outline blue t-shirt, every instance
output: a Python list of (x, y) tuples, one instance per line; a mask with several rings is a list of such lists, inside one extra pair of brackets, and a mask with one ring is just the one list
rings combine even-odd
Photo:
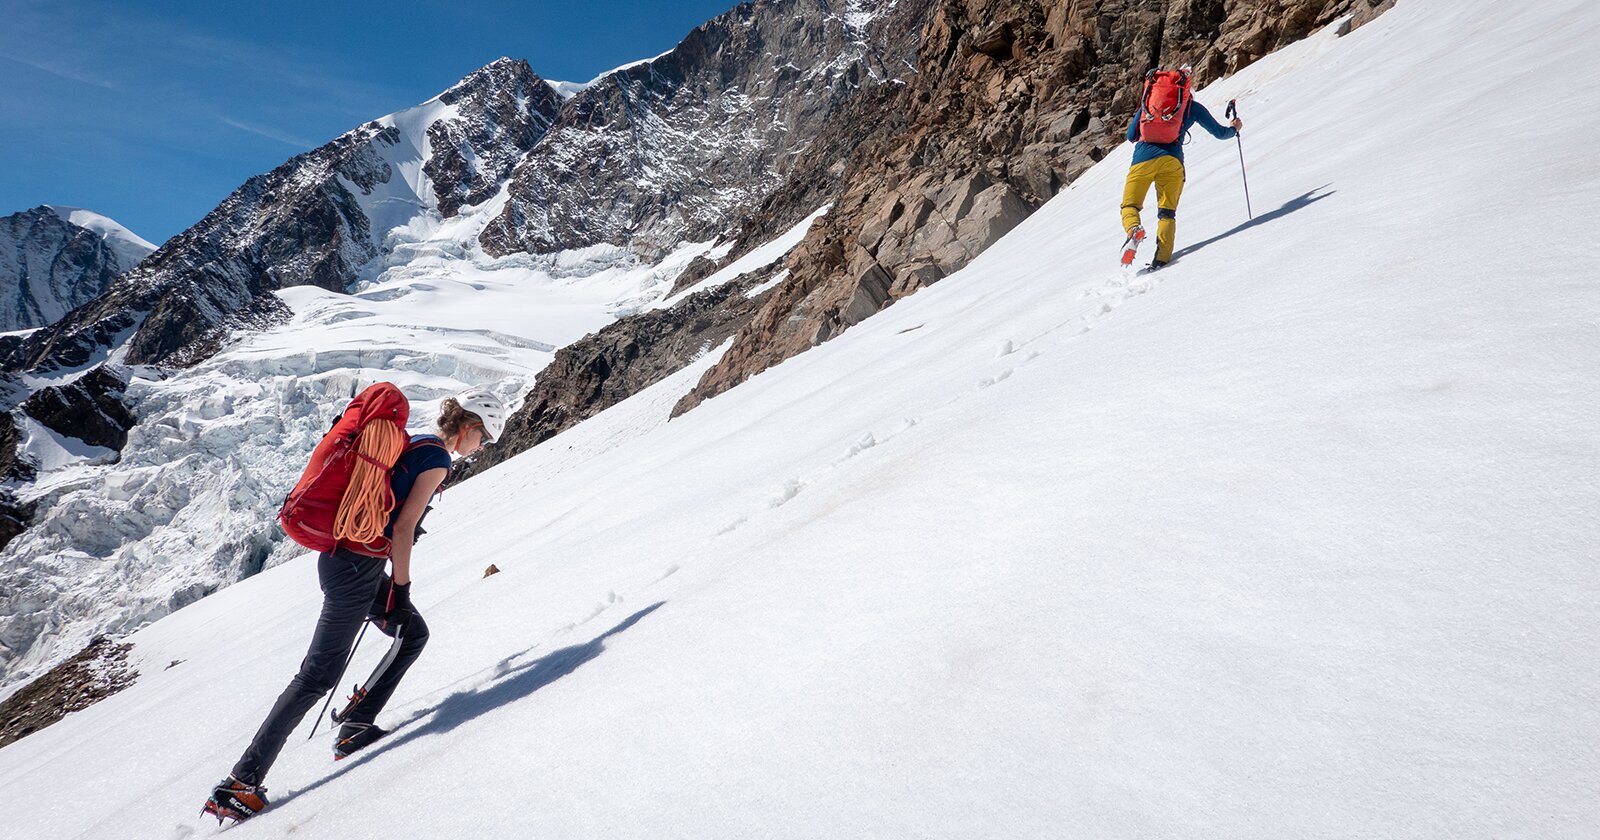
[(443, 440), (435, 435), (416, 435), (411, 437), (411, 443), (426, 440), (437, 442), (438, 445), (415, 446), (402, 454), (391, 473), (391, 487), (396, 501), (385, 531), (385, 537), (392, 537), (393, 527), (419, 476), (428, 470), (440, 468), (450, 469), (452, 460)]
[(1232, 139), (1237, 133), (1232, 127), (1220, 124), (1202, 104), (1195, 100), (1191, 99), (1178, 140), (1169, 144), (1154, 144), (1138, 140), (1138, 121), (1144, 109), (1142, 104), (1133, 117), (1127, 133), (1127, 141), (1137, 143), (1131, 164), (1137, 164), (1165, 155), (1175, 156), (1181, 163), (1183, 159), (1182, 147), (1189, 130), (1197, 123), (1218, 139)]

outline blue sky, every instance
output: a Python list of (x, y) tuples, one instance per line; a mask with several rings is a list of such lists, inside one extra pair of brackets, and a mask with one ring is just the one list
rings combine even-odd
[(370, 119), (425, 101), (477, 68), (501, 56), (524, 58), (545, 79), (583, 81), (616, 66), (667, 51), (695, 26), (733, 7), (737, 0), (604, 0), (569, 2), (542, 0), (454, 0), (447, 2), (332, 0), (210, 0), (206, 2), (147, 0), (0, 0), (0, 216), (46, 203), (85, 207), (110, 216), (157, 244), (197, 221), (245, 180)]

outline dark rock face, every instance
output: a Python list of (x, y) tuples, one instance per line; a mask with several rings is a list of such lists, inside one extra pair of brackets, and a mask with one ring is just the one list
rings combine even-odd
[(457, 471), (455, 480), (465, 479), (533, 447), (682, 369), (699, 355), (717, 346), (743, 326), (758, 309), (761, 297), (747, 298), (747, 292), (773, 272), (756, 272), (726, 284), (694, 294), (670, 309), (655, 310), (624, 318), (559, 350), (516, 412), (509, 418), (502, 438)]
[(434, 178), (434, 191), (451, 212), (503, 181), (517, 158), (539, 138), (554, 116), (556, 97), (524, 62), (502, 59), (472, 74), (440, 97), (456, 107), (457, 116), (426, 126), (401, 125), (406, 119), (419, 120), (418, 109), (364, 125), (245, 183), (200, 222), (167, 243), (98, 298), (74, 310), (56, 324), (29, 337), (3, 359), (6, 370), (75, 368), (93, 361), (94, 355), (130, 332), (128, 363), (187, 365), (214, 353), (232, 329), (271, 326), (289, 314), (271, 292), (288, 286), (311, 285), (343, 292), (363, 267), (380, 255), (380, 248), (360, 198), (390, 184), (397, 175), (387, 155), (408, 153), (412, 130), (427, 132), (439, 148), (423, 166)]
[(43, 326), (101, 295), (118, 275), (130, 268), (100, 234), (71, 223), (47, 207), (40, 207), (0, 218), (0, 332)]
[(0, 550), (29, 526), (36, 511), (35, 505), (19, 501), (12, 490), (3, 484), (32, 481), (36, 475), (35, 467), (20, 456), (22, 436), (12, 412), (0, 412)]
[(69, 713), (84, 709), (132, 685), (140, 675), (125, 662), (132, 644), (114, 642), (106, 636), (98, 636), (78, 654), (22, 688), (0, 703), (0, 748), (59, 721)]
[(21, 457), (20, 449), (23, 442), (22, 433), (12, 412), (2, 412), (0, 416), (0, 481), (31, 481), (36, 475), (36, 467)]
[(19, 501), (11, 490), (0, 488), (0, 549), (2, 549), (30, 526), (37, 511), (35, 504)]
[(649, 260), (678, 243), (721, 236), (732, 218), (755, 207), (790, 174), (795, 156), (806, 149), (832, 111), (857, 91), (909, 73), (917, 28), (930, 0), (760, 0), (743, 4), (694, 30), (670, 53), (603, 78), (568, 101), (547, 135), (514, 171), (507, 207), (479, 238), (487, 253), (549, 252), (606, 242), (627, 247)]
[(440, 96), (439, 100), (458, 109), (457, 117), (436, 121), (427, 130), (432, 152), (423, 170), (432, 180), (441, 214), (449, 219), (463, 207), (478, 204), (494, 195), (520, 159), (545, 135), (562, 103), (558, 95), (533, 72), (525, 61), (502, 58), (480, 69)]
[(137, 420), (122, 401), (128, 383), (104, 366), (99, 366), (67, 386), (46, 387), (34, 393), (20, 408), (27, 414), (58, 433), (90, 444), (120, 451), (126, 442), (127, 432)]
[(1338, 16), (1353, 11), (1358, 25), (1388, 7), (1393, 0), (1125, 0), (1061, 3), (1032, 0), (940, 0), (922, 34), (917, 75), (881, 107), (897, 130), (868, 135), (850, 157), (841, 197), (791, 256), (791, 274), (737, 338), (733, 347), (678, 406), (679, 413), (810, 347), (827, 340), (899, 298), (957, 271), (1121, 142), (1147, 68), (1193, 64), (1199, 85), (1302, 37)]

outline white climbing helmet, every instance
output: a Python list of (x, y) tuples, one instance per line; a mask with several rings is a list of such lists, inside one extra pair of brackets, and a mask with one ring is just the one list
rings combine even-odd
[(505, 404), (490, 391), (480, 388), (472, 388), (453, 396), (457, 403), (466, 411), (475, 415), (482, 421), (484, 430), (488, 437), (489, 441), (498, 440), (504, 430), (507, 414)]

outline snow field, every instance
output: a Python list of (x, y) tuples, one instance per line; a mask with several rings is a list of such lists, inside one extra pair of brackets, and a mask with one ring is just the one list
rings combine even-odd
[[(1599, 15), (1591, 4), (1407, 3), (1340, 40), (1324, 32), (1200, 93), (1213, 110), (1239, 96), (1259, 224), (1244, 227), (1234, 144), (1199, 138), (1190, 146), (1176, 265), (1133, 279), (1115, 270), (1116, 206), (1129, 149), (1120, 149), (962, 272), (669, 423), (665, 413), (694, 377), (682, 374), (445, 495), (417, 552), (415, 598), (434, 636), (379, 722), (400, 725), (389, 740), (339, 765), (297, 733), (268, 780), (276, 806), (229, 836), (325, 835), (699, 837), (1586, 837), (1600, 830), (1600, 690), (1595, 399), (1597, 289), (1581, 264), (1583, 242), (1542, 235), (1600, 172), (1564, 167), (1600, 128), (1591, 113), (1559, 126), (1511, 115), (1556, 79), (1582, 76)], [(309, 557), (301, 557), (187, 607), (132, 636), (144, 677), (131, 689), (0, 752), (0, 788), (19, 837), (188, 836), (212, 833), (191, 814), (237, 755), (302, 655), (319, 598)], [(1488, 109), (1507, 121), (1454, 144), (1439, 142), (1440, 118)], [(96, 813), (49, 793), (74, 784), (105, 792)], [(351, 670), (360, 679), (382, 651), (370, 638)]]

